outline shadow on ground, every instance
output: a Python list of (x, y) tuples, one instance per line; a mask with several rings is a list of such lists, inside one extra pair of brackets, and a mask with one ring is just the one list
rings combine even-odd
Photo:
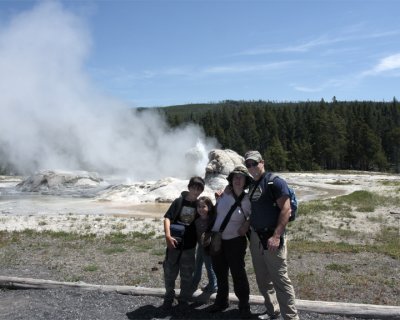
[[(156, 307), (153, 305), (146, 305), (142, 306), (131, 312), (127, 313), (127, 318), (132, 320), (135, 319), (170, 319), (168, 320), (177, 319), (241, 319), (239, 312), (236, 305), (233, 305), (229, 308), (222, 312), (214, 313), (207, 312), (210, 305), (206, 305), (198, 303), (192, 303), (187, 309), (183, 310), (178, 306), (174, 306), (171, 310), (165, 311), (160, 307)], [(253, 314), (251, 319), (257, 319), (258, 314)]]

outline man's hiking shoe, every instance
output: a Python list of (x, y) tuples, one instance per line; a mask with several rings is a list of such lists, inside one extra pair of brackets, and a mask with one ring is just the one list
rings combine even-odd
[(220, 312), (228, 308), (229, 306), (229, 304), (225, 304), (223, 305), (215, 304), (215, 303), (206, 309), (210, 313), (215, 313)]
[(279, 319), (280, 317), (280, 313), (278, 313), (280, 312), (276, 313), (272, 315), (271, 315), (267, 313), (262, 314), (258, 316), (258, 319), (263, 320), (272, 320)]

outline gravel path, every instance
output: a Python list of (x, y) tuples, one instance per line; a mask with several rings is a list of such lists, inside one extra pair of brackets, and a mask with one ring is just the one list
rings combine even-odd
[[(211, 314), (206, 311), (207, 305), (191, 305), (190, 309), (185, 312), (181, 311), (175, 306), (169, 314), (163, 313), (160, 308), (163, 298), (148, 296), (134, 296), (111, 293), (64, 288), (58, 289), (36, 290), (0, 290), (0, 319), (9, 320), (112, 320), (143, 319), (240, 319), (236, 305), (232, 304), (230, 308), (221, 313)], [(300, 312), (300, 319), (305, 320), (330, 320), (359, 319), (333, 315), (328, 315)], [(258, 315), (264, 311), (264, 306), (254, 305), (250, 308), (256, 320)]]

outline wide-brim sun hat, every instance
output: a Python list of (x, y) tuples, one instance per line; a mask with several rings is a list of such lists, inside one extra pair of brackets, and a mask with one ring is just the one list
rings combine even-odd
[(245, 176), (246, 180), (245, 187), (246, 189), (248, 187), (251, 182), (252, 184), (253, 179), (249, 173), (247, 169), (244, 165), (238, 165), (240, 166), (236, 166), (229, 174), (227, 178), (228, 181), (230, 185), (232, 185), (233, 174), (240, 174), (244, 176)]

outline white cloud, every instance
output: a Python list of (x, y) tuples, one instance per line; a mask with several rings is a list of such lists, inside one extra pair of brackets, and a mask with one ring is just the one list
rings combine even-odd
[[(308, 52), (313, 49), (318, 47), (334, 45), (334, 44), (346, 42), (354, 43), (361, 40), (376, 39), (395, 36), (399, 35), (400, 31), (396, 30), (381, 32), (373, 32), (365, 34), (358, 34), (338, 36), (333, 36), (323, 35), (307, 41), (293, 45), (279, 46), (267, 45), (269, 46), (262, 46), (241, 51), (234, 55), (261, 55), (273, 53), (303, 53)], [(332, 49), (336, 50), (338, 48), (334, 47)], [(341, 50), (345, 50), (342, 47)]]
[(292, 84), (292, 87), (296, 90), (302, 92), (310, 93), (321, 92), (325, 90), (340, 88), (344, 87), (345, 88), (349, 88), (355, 85), (357, 81), (354, 76), (349, 75), (341, 78), (329, 79), (318, 83), (318, 85), (312, 86), (299, 85), (297, 84)]
[(298, 91), (303, 92), (310, 93), (319, 92), (323, 90), (323, 88), (321, 87), (312, 87), (300, 86), (294, 85), (293, 88)]
[(219, 74), (238, 73), (242, 73), (262, 71), (278, 69), (287, 67), (287, 66), (295, 61), (280, 61), (282, 62), (277, 62), (262, 64), (236, 64), (220, 66), (215, 66), (204, 68), (201, 73), (210, 74)]
[(137, 73), (131, 73), (125, 70), (117, 73), (110, 72), (106, 73), (109, 74), (108, 78), (111, 83), (118, 84), (119, 87), (123, 86), (128, 87), (134, 86), (136, 82), (146, 79), (169, 77), (184, 77), (193, 79), (197, 79), (203, 77), (231, 74), (236, 74), (253, 73), (284, 69), (298, 61), (293, 60), (286, 61), (282, 61), (269, 63), (261, 63), (257, 64), (247, 63), (241, 63), (226, 65), (218, 65), (202, 67), (187, 67), (189, 66), (163, 68), (156, 70), (147, 70)]
[(301, 52), (307, 52), (311, 49), (317, 47), (331, 44), (339, 42), (344, 41), (344, 38), (330, 38), (326, 36), (322, 36), (315, 39), (305, 42), (294, 45), (290, 45), (282, 47), (275, 47), (271, 46), (261, 47), (245, 50), (236, 55), (260, 55), (272, 53), (278, 53)]
[(400, 68), (400, 54), (396, 54), (384, 58), (375, 66), (373, 70), (377, 73), (382, 72), (388, 71)]
[(359, 78), (362, 78), (368, 76), (372, 76), (382, 74), (389, 74), (398, 75), (400, 70), (400, 54), (395, 54), (383, 58), (372, 68), (369, 70), (360, 73)]

